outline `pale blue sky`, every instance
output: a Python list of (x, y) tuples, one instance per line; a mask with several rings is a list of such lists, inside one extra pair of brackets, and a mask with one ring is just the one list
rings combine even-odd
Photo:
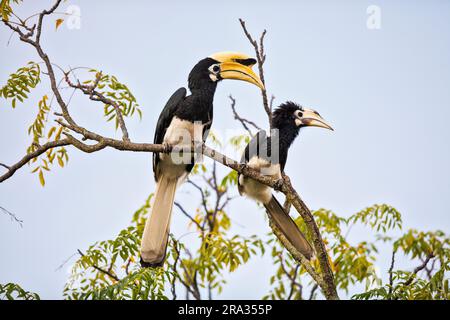
[[(255, 34), (267, 27), (266, 48), (267, 53), (266, 78), (268, 91), (276, 96), (276, 104), (289, 99), (316, 109), (334, 126), (335, 132), (316, 129), (305, 129), (292, 148), (286, 170), (305, 201), (313, 210), (324, 206), (345, 217), (373, 203), (388, 203), (398, 208), (403, 215), (405, 228), (441, 229), (449, 233), (450, 159), (448, 119), (450, 115), (450, 1), (325, 1), (289, 1), (282, 5), (274, 1), (254, 1), (196, 2), (168, 1), (158, 4), (141, 1), (80, 1), (63, 3), (63, 12), (70, 3), (81, 8), (81, 30), (69, 30), (64, 23), (56, 33), (53, 18), (48, 20), (43, 35), (43, 45), (54, 62), (64, 67), (89, 66), (114, 74), (131, 88), (145, 113), (142, 121), (128, 121), (132, 140), (151, 142), (158, 113), (173, 91), (186, 84), (187, 74), (197, 61), (214, 52), (228, 50), (252, 53), (252, 49), (243, 35), (237, 18), (245, 19), (251, 32)], [(0, 186), (0, 204), (24, 220), (23, 229), (11, 223), (6, 215), (0, 215), (0, 283), (16, 282), (46, 298), (60, 298), (68, 269), (54, 270), (79, 248), (83, 249), (97, 240), (110, 239), (129, 222), (133, 211), (140, 206), (154, 187), (150, 155), (105, 150), (90, 156), (71, 149), (69, 167), (47, 174), (47, 187), (41, 188), (36, 177), (26, 167)], [(13, 110), (2, 101), (0, 111), (0, 161), (11, 165), (23, 155), (30, 141), (25, 130), (35, 117), (37, 99), (49, 91), (45, 80), (31, 96), (29, 101)], [(219, 85), (215, 100), (215, 130), (223, 133), (240, 127), (232, 118), (227, 97), (231, 92), (238, 101), (237, 108), (244, 115), (263, 125), (267, 119), (260, 106), (260, 96), (256, 87), (238, 82), (224, 81)], [(268, 291), (268, 276), (273, 270), (267, 259), (257, 259), (231, 276), (221, 298), (260, 298)], [(37, 60), (36, 53), (13, 37), (8, 47), (9, 30), (0, 27), (1, 60), (0, 67), (0, 85), (4, 83), (10, 73), (30, 60)], [(238, 199), (230, 206), (231, 218), (238, 223), (237, 232), (263, 235), (269, 230), (262, 213), (250, 200)], [(120, 136), (103, 123), (101, 107), (76, 96), (72, 102), (72, 111), (78, 122), (111, 136)], [(381, 30), (368, 30), (366, 8), (373, 3), (381, 8)], [(26, 16), (49, 6), (53, 1), (25, 1), (20, 11)], [(182, 188), (177, 199), (188, 206), (195, 207), (189, 188)], [(187, 220), (175, 212), (173, 233), (181, 235)], [(381, 246), (380, 270), (387, 271), (390, 248)], [(355, 241), (367, 238), (367, 229), (355, 229), (351, 238)]]

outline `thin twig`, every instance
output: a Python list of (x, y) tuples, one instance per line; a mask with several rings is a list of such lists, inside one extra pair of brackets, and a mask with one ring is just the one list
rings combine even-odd
[(412, 274), (408, 280), (404, 283), (404, 286), (408, 286), (412, 283), (418, 272), (419, 272), (425, 268), (430, 260), (433, 258), (434, 258), (434, 254), (432, 253), (430, 254), (429, 254), (422, 264), (415, 268)]
[(231, 95), (229, 95), (229, 99), (231, 100), (231, 107), (234, 117), (234, 119), (239, 121), (244, 128), (249, 134), (252, 138), (253, 135), (251, 131), (248, 126), (249, 125), (253, 126), (253, 127), (259, 131), (262, 129), (258, 126), (252, 121), (246, 119), (240, 116), (237, 112), (235, 108), (236, 103), (236, 99)]
[[(98, 266), (93, 264), (92, 267), (100, 272), (101, 272), (107, 275), (114, 280), (118, 282), (121, 280), (114, 274), (110, 271), (104, 269)], [(85, 255), (82, 251), (78, 249), (78, 252), (83, 258)]]
[(200, 230), (204, 231), (204, 229), (193, 217), (189, 215), (185, 209), (177, 202), (174, 202), (174, 205), (178, 207), (183, 214), (191, 220)]
[(309, 300), (313, 300), (314, 296), (315, 296), (315, 292), (318, 288), (318, 284), (316, 282), (313, 287), (310, 294)]
[(23, 220), (19, 219), (15, 214), (0, 206), (0, 211), (2, 211), (2, 212), (10, 217), (11, 221), (14, 221), (20, 225), (20, 227), (23, 227)]
[(390, 300), (392, 295), (393, 285), (393, 270), (395, 262), (395, 258), (396, 250), (393, 250), (392, 254), (390, 267), (388, 272), (389, 276), (389, 286), (388, 299)]
[[(261, 81), (265, 87), (265, 80), (263, 66), (266, 60), (266, 56), (264, 50), (264, 38), (267, 32), (264, 30), (259, 39), (259, 43), (255, 40), (253, 38), (246, 28), (246, 24), (244, 20), (239, 19), (239, 21), (245, 34), (247, 38), (254, 48), (257, 60), (258, 66), (258, 70)], [(260, 90), (261, 91), (263, 102), (263, 106), (269, 120), (270, 127), (272, 130), (272, 113), (269, 105), (266, 88)]]

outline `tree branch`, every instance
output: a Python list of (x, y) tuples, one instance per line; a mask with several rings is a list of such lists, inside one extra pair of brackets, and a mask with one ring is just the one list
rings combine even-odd
[(388, 272), (389, 276), (389, 286), (388, 299), (390, 300), (392, 295), (393, 287), (393, 270), (395, 262), (395, 258), (396, 250), (393, 250), (392, 254), (390, 267)]
[[(257, 60), (258, 66), (258, 70), (261, 81), (265, 85), (265, 80), (263, 67), (266, 57), (264, 50), (264, 38), (267, 32), (264, 30), (259, 39), (259, 43), (255, 40), (253, 38), (246, 28), (246, 24), (244, 20), (239, 19), (239, 21), (245, 34), (247, 38), (254, 48)], [(266, 88), (262, 89), (261, 88), (261, 92), (263, 100), (263, 106), (265, 110), (269, 120), (270, 128), (272, 128), (272, 114), (271, 109), (269, 105)]]
[(258, 126), (252, 121), (246, 119), (240, 116), (237, 112), (235, 108), (236, 102), (235, 98), (231, 95), (229, 95), (229, 99), (231, 100), (231, 106), (234, 117), (234, 119), (239, 121), (246, 131), (249, 133), (250, 137), (254, 136), (248, 126), (249, 125), (253, 126), (255, 129), (260, 130), (262, 129)]
[(427, 257), (423, 262), (423, 263), (414, 269), (413, 273), (410, 277), (404, 284), (404, 286), (409, 286), (413, 281), (418, 272), (419, 272), (425, 268), (430, 260), (433, 258), (434, 258), (434, 254), (432, 253), (427, 256)]
[(26, 164), (31, 160), (39, 156), (48, 150), (51, 149), (62, 146), (66, 146), (72, 143), (67, 139), (63, 139), (61, 140), (49, 142), (43, 145), (38, 147), (34, 152), (29, 153), (16, 163), (10, 166), (2, 165), (6, 168), (8, 168), (7, 172), (0, 176), (0, 183), (11, 177), (15, 172)]
[(23, 227), (23, 220), (19, 219), (15, 214), (0, 206), (0, 211), (4, 212), (4, 214), (8, 215), (12, 221), (18, 222), (17, 223), (21, 226), (19, 227)]
[[(100, 272), (101, 272), (107, 275), (114, 280), (118, 282), (121, 280), (114, 274), (110, 271), (109, 271), (97, 266), (98, 265), (92, 265), (92, 267)], [(78, 253), (83, 257), (85, 256), (82, 251), (78, 249)]]
[(178, 202), (174, 202), (174, 205), (177, 206), (184, 215), (189, 218), (189, 220), (195, 224), (200, 230), (204, 231), (204, 229), (194, 218), (189, 215), (186, 211)]
[(119, 104), (115, 101), (106, 97), (101, 93), (95, 90), (101, 78), (102, 74), (101, 72), (98, 73), (94, 82), (92, 85), (82, 85), (78, 80), (78, 84), (75, 84), (70, 81), (69, 76), (70, 71), (65, 74), (65, 80), (71, 88), (77, 89), (81, 91), (86, 95), (88, 95), (90, 100), (103, 102), (104, 104), (113, 106), (114, 107), (119, 126), (122, 132), (124, 142), (125, 141), (130, 141), (128, 132)]
[[(296, 251), (272, 224), (275, 233), (296, 260), (304, 266), (307, 271), (319, 285), (322, 289), (327, 299), (338, 299), (332, 272), (329, 264), (328, 255), (317, 225), (311, 213), (292, 186), (288, 177), (277, 180), (269, 176), (264, 176), (257, 171), (224, 155), (217, 151), (207, 147), (202, 143), (195, 143), (189, 147), (172, 146), (160, 144), (138, 143), (131, 142), (128, 138), (128, 134), (125, 124), (121, 125), (123, 140), (108, 138), (79, 126), (71, 116), (58, 88), (53, 65), (48, 56), (43, 50), (40, 43), (42, 28), (42, 23), (45, 16), (54, 12), (62, 1), (58, 0), (51, 8), (40, 13), (36, 29), (36, 39), (32, 39), (32, 32), (25, 34), (18, 28), (5, 21), (4, 22), (8, 27), (19, 34), (20, 40), (33, 46), (46, 66), (51, 88), (62, 113), (57, 114), (63, 118), (55, 120), (70, 132), (64, 132), (66, 139), (50, 142), (38, 147), (34, 152), (28, 154), (15, 164), (7, 168), (7, 172), (0, 177), (0, 182), (4, 181), (9, 178), (20, 168), (33, 159), (50, 149), (61, 146), (72, 145), (82, 151), (89, 153), (99, 151), (107, 147), (122, 151), (167, 153), (174, 152), (193, 152), (204, 155), (246, 176), (284, 193), (288, 201), (293, 205), (303, 218), (312, 235), (314, 247), (316, 251), (322, 275), (318, 274), (312, 267), (308, 260)], [(263, 67), (266, 57), (264, 51), (264, 38), (267, 31), (263, 32), (258, 42), (253, 39), (246, 29), (245, 22), (240, 19), (241, 25), (247, 37), (255, 49), (261, 81), (265, 84)], [(264, 108), (269, 118), (270, 127), (272, 128), (272, 116), (266, 90), (261, 90)], [(88, 93), (103, 102), (107, 101), (98, 93), (93, 91)], [(82, 141), (74, 137), (72, 133), (80, 135)], [(196, 298), (200, 297), (197, 289), (193, 294)], [(95, 144), (87, 144), (83, 142), (88, 140)]]

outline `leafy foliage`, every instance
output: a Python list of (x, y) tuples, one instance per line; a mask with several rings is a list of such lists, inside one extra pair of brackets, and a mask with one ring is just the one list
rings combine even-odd
[[(402, 228), (401, 214), (394, 208), (385, 204), (369, 206), (346, 219), (338, 216), (330, 210), (322, 209), (313, 212), (328, 250), (337, 288), (346, 292), (358, 284), (363, 284), (367, 290), (363, 293), (354, 295), (353, 299), (448, 299), (448, 281), (445, 277), (445, 272), (449, 271), (449, 253), (448, 245), (450, 240), (442, 231), (428, 232), (420, 232), (416, 230), (409, 230), (395, 241), (386, 232)], [(298, 266), (293, 259), (280, 245), (273, 237), (266, 244), (272, 246), (272, 254), (277, 270), (270, 280), (273, 289), (263, 298), (278, 299), (306, 299), (305, 292), (309, 287), (309, 298), (316, 298), (316, 286), (310, 279), (303, 268)], [(377, 266), (378, 250), (376, 242), (364, 241), (352, 245), (347, 239), (350, 231), (355, 224), (360, 224), (367, 227), (376, 232), (375, 237), (378, 241), (391, 242), (395, 251), (400, 251), (411, 258), (412, 263), (418, 260), (423, 263), (428, 257), (433, 257), (429, 262), (434, 267), (429, 267), (424, 278), (419, 276), (414, 272), (400, 270), (392, 271), (392, 284), (383, 285), (380, 277), (377, 272)], [(307, 230), (303, 221), (299, 217), (296, 222), (301, 230), (309, 237)], [(317, 270), (319, 266), (317, 260), (313, 259), (311, 263)], [(435, 264), (439, 264), (439, 268), (434, 269)]]
[[(90, 73), (95, 75), (94, 79), (84, 81), (83, 85), (93, 85), (97, 82), (96, 88), (98, 88), (101, 94), (117, 103), (120, 109), (121, 114), (125, 117), (132, 117), (136, 112), (142, 119), (142, 112), (134, 96), (126, 85), (118, 81), (118, 79), (113, 75), (104, 74), (91, 68)], [(107, 119), (108, 122), (114, 120), (115, 120), (116, 129), (118, 128), (119, 124), (114, 106), (110, 104), (104, 104), (104, 115)]]
[(0, 96), (7, 100), (11, 99), (12, 108), (16, 108), (17, 99), (21, 102), (28, 98), (28, 93), (30, 93), (31, 89), (35, 88), (40, 81), (40, 68), (38, 63), (32, 62), (28, 62), (28, 64), (24, 67), (19, 68), (15, 73), (10, 74), (9, 78), (4, 86), (0, 90)]
[(414, 261), (420, 261), (420, 265), (412, 271), (396, 270), (391, 270), (391, 278), (389, 282), (379, 287), (360, 294), (354, 295), (353, 298), (358, 299), (400, 299), (411, 300), (450, 299), (449, 283), (449, 279), (445, 277), (446, 273), (450, 270), (450, 250), (449, 248), (450, 240), (442, 231), (428, 232), (421, 232), (414, 229), (410, 229), (392, 244), (395, 255), (401, 253), (409, 257)]
[[(195, 231), (198, 241), (197, 249), (193, 252), (191, 245), (189, 250), (182, 241), (172, 235), (168, 245), (167, 260), (163, 268), (153, 269), (141, 269), (138, 263), (140, 242), (146, 219), (151, 209), (151, 195), (146, 201), (144, 205), (134, 213), (131, 225), (121, 231), (115, 239), (97, 242), (87, 249), (84, 253), (80, 251), (80, 257), (72, 268), (72, 274), (64, 290), (64, 296), (68, 299), (167, 299), (169, 288), (172, 293), (172, 297), (176, 297), (176, 288), (182, 286), (195, 298), (199, 299), (204, 292), (209, 296), (221, 292), (226, 281), (225, 276), (228, 272), (233, 272), (248, 261), (253, 256), (264, 253), (264, 244), (257, 236), (245, 237), (238, 235), (228, 235), (231, 224), (225, 209), (229, 199), (222, 200), (228, 189), (228, 184), (218, 187), (219, 177), (213, 175), (203, 188), (197, 185), (205, 198), (195, 211), (196, 215), (192, 217), (191, 226), (195, 226)], [(219, 198), (209, 200), (214, 195)], [(197, 171), (203, 170), (197, 167)]]
[[(64, 297), (68, 299), (161, 299), (176, 298), (178, 288), (185, 288), (187, 296), (201, 299), (206, 292), (208, 299), (221, 292), (226, 282), (226, 275), (235, 271), (253, 257), (264, 254), (268, 247), (275, 267), (275, 273), (270, 279), (271, 289), (264, 299), (314, 299), (318, 297), (317, 286), (308, 276), (304, 267), (298, 264), (271, 234), (265, 243), (258, 236), (245, 237), (231, 233), (232, 222), (227, 212), (227, 205), (232, 198), (228, 195), (230, 187), (234, 189), (237, 182), (237, 173), (232, 171), (219, 179), (214, 163), (212, 171), (203, 164), (196, 164), (192, 174), (203, 174), (203, 186), (195, 186), (201, 197), (200, 204), (191, 212), (178, 206), (190, 220), (189, 226), (194, 228), (195, 240), (188, 244), (171, 234), (166, 262), (163, 268), (141, 269), (139, 265), (139, 247), (145, 220), (151, 207), (151, 195), (142, 207), (134, 213), (130, 226), (120, 231), (114, 239), (96, 242), (84, 252), (79, 251), (80, 256), (73, 266), (71, 275), (64, 289)], [(449, 239), (443, 231), (424, 232), (411, 229), (395, 240), (387, 232), (402, 228), (401, 214), (394, 208), (386, 204), (376, 205), (366, 208), (347, 218), (341, 217), (329, 210), (321, 209), (313, 212), (328, 250), (329, 259), (333, 269), (337, 288), (346, 293), (356, 285), (365, 284), (365, 292), (353, 296), (354, 299), (449, 299), (449, 281), (445, 274), (449, 271)], [(82, 83), (86, 86), (90, 86), (111, 101), (104, 104), (104, 115), (108, 121), (114, 121), (117, 129), (119, 125), (118, 113), (125, 117), (131, 117), (135, 114), (142, 115), (139, 105), (130, 90), (113, 75), (105, 75), (96, 70), (89, 70), (95, 77)], [(12, 107), (28, 98), (28, 94), (40, 83), (40, 68), (38, 63), (30, 62), (11, 75), (5, 85), (0, 88), (0, 97), (10, 100)], [(394, 252), (388, 282), (383, 284), (376, 267), (378, 250), (376, 242), (366, 241), (351, 243), (347, 237), (352, 228), (357, 223), (374, 231), (377, 240), (392, 243)], [(47, 131), (46, 126), (51, 108), (46, 94), (38, 103), (38, 114), (28, 130), (33, 140), (27, 152), (34, 153), (43, 141), (59, 141), (64, 131), (63, 127), (53, 126)], [(44, 173), (56, 159), (60, 167), (67, 165), (68, 157), (65, 147), (49, 150), (38, 158), (32, 159), (33, 171), (37, 173), (41, 184), (45, 184)], [(38, 294), (27, 292), (15, 283), (0, 285), (0, 299), (39, 299)], [(395, 270), (395, 254), (402, 254), (418, 265), (414, 270)], [(3, 19), (8, 20), (12, 14), (11, 3), (18, 3), (22, 0), (0, 0), (0, 13)], [(247, 134), (231, 138), (229, 142), (238, 151), (251, 139)], [(296, 223), (306, 236), (310, 238), (304, 222), (298, 218)], [(212, 130), (209, 139), (216, 146), (223, 145)], [(311, 264), (316, 270), (320, 270), (318, 259), (313, 258)], [(55, 21), (56, 30), (62, 23), (63, 18)]]
[[(48, 119), (50, 108), (47, 95), (44, 95), (38, 103), (38, 112), (34, 121), (28, 129), (28, 134), (32, 136), (33, 140), (31, 145), (27, 149), (27, 153), (31, 153), (37, 150), (41, 143), (42, 138), (46, 138), (47, 142), (60, 140), (62, 134), (65, 129), (61, 126), (52, 126), (45, 135), (45, 129)], [(29, 164), (36, 164), (40, 159), (40, 164), (34, 166), (31, 173), (37, 173), (42, 186), (45, 185), (44, 171), (50, 171), (50, 165), (52, 165), (56, 159), (60, 167), (63, 168), (67, 163), (69, 158), (66, 147), (61, 147), (47, 150), (45, 154), (40, 157), (33, 158)]]
[(22, 287), (17, 284), (12, 283), (9, 283), (5, 284), (0, 284), (0, 300), (40, 300), (40, 298), (38, 294), (26, 291)]
[(23, 0), (1, 0), (0, 5), (0, 12), (1, 18), (7, 21), (8, 21), (12, 13), (11, 2), (15, 3), (16, 4), (20, 3)]

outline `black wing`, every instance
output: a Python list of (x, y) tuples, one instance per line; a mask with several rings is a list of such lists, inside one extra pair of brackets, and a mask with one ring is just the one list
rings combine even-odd
[(268, 140), (267, 133), (263, 130), (261, 130), (255, 135), (247, 145), (241, 158), (241, 163), (247, 163), (253, 156), (257, 155), (266, 158), (268, 147), (268, 143), (270, 143), (269, 138)]
[[(154, 138), (154, 143), (159, 144), (163, 143), (164, 136), (168, 127), (169, 126), (176, 111), (180, 103), (186, 98), (187, 90), (183, 87), (175, 91), (172, 95), (167, 102), (165, 106), (160, 114), (156, 127)], [(155, 176), (155, 180), (157, 180), (156, 171), (157, 165), (159, 161), (159, 153), (153, 153), (153, 169)]]

